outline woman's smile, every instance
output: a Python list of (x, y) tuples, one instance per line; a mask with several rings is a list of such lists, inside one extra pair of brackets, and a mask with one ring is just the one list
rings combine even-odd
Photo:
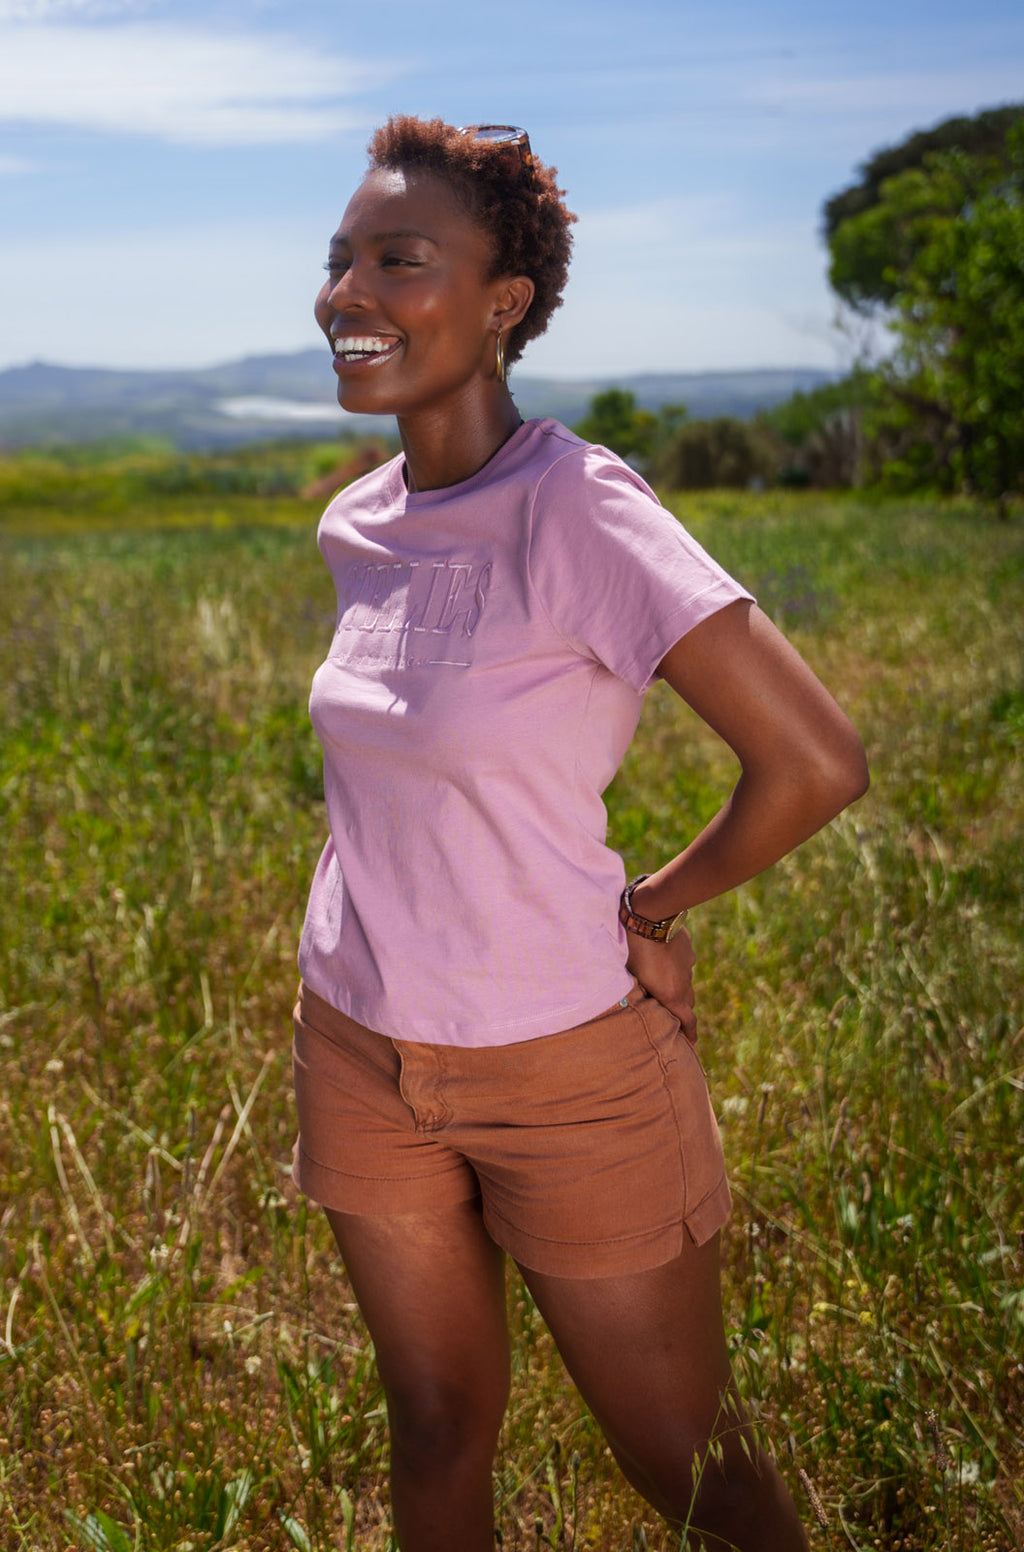
[(348, 367), (370, 366), (374, 368), (393, 356), (399, 350), (401, 342), (393, 336), (332, 334), (331, 340), (334, 357), (334, 368), (339, 374)]

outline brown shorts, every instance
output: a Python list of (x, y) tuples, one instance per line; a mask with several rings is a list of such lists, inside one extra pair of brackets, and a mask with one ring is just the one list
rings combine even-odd
[(639, 988), (600, 1017), (557, 1034), (504, 1046), (468, 1048), (393, 1040), (358, 1025), (303, 986), (295, 1011), (294, 1070), (299, 1125), (292, 1177), (303, 1192), (324, 1206), (350, 1214), (397, 1214), (435, 1209), (479, 1197), (487, 1232), (516, 1262), (549, 1275), (590, 1278), (646, 1270), (676, 1257), (688, 1241), (701, 1244), (723, 1225), (732, 1207), (719, 1136), (700, 1059), (673, 1015)]

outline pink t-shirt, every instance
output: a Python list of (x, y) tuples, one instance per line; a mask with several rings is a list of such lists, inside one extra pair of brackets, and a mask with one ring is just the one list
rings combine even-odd
[(408, 493), (400, 457), (341, 491), (320, 521), (319, 545), (337, 587), (339, 616), (330, 650), (314, 679), (309, 709), (324, 750), (325, 791), (330, 834), (315, 873), (299, 953), (301, 977), (314, 992), (358, 1022), (393, 1038), (466, 1046), (490, 1046), (527, 1040), (583, 1023), (624, 996), (632, 984), (616, 908), (625, 877), (621, 859), (607, 847), (603, 792), (615, 774), (637, 724), (645, 690), (669, 646), (707, 615), (748, 594), (701, 549), (633, 471), (608, 450), (586, 444), (552, 419), (526, 422), (474, 477), (444, 490)]

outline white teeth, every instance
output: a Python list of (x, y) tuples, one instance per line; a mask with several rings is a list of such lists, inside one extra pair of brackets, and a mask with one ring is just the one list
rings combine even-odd
[(375, 336), (357, 337), (336, 337), (333, 342), (335, 353), (346, 356), (379, 354), (389, 350), (396, 341), (383, 339)]

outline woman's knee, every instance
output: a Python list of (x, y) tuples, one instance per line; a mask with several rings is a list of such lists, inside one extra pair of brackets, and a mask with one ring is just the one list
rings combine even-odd
[(759, 1466), (756, 1459), (730, 1441), (725, 1448), (721, 1438), (704, 1441), (685, 1431), (665, 1428), (638, 1448), (627, 1450), (609, 1434), (608, 1440), (619, 1466), (632, 1485), (671, 1523), (712, 1529), (715, 1524), (741, 1519), (754, 1509), (760, 1496)]
[(745, 1462), (743, 1467), (735, 1467), (726, 1474), (714, 1460), (696, 1460), (694, 1466), (692, 1490), (686, 1503), (677, 1508), (675, 1519), (684, 1522), (687, 1518), (695, 1529), (712, 1534), (726, 1535), (737, 1528), (753, 1524), (764, 1498), (764, 1485), (758, 1470), (752, 1461)]
[[(694, 1545), (745, 1547), (755, 1543), (751, 1540), (793, 1513), (791, 1501), (771, 1460), (755, 1448), (724, 1461), (712, 1443), (703, 1451), (697, 1450), (684, 1468), (654, 1484), (650, 1499), (671, 1524), (688, 1531)], [(795, 1540), (781, 1543), (795, 1548), (806, 1546), (794, 1520)]]
[(502, 1383), (493, 1376), (489, 1385), (466, 1388), (447, 1384), (419, 1386), (404, 1384), (388, 1389), (387, 1396), (393, 1462), (416, 1474), (444, 1472), (480, 1456), (490, 1460), (494, 1456), (508, 1398), (507, 1375)]

